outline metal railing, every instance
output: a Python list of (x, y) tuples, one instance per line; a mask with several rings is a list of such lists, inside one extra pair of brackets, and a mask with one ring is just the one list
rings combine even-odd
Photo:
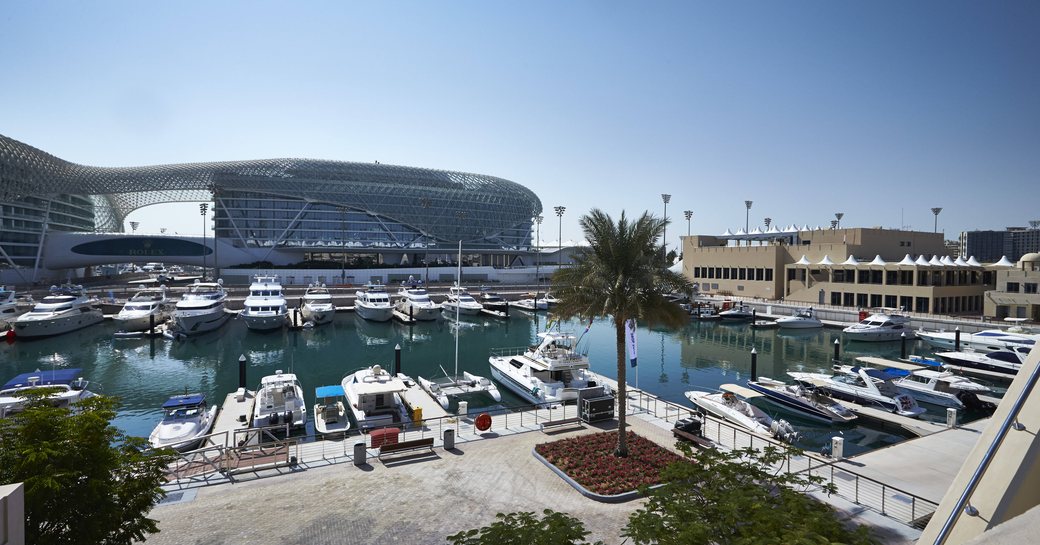
[[(789, 473), (804, 473), (809, 476), (822, 476), (825, 483), (834, 485), (838, 496), (879, 512), (883, 515), (913, 527), (922, 528), (938, 507), (937, 503), (834, 464), (840, 461), (805, 452), (799, 455), (789, 455), (777, 470), (781, 469)], [(788, 445), (772, 438), (760, 436), (716, 418), (709, 416), (703, 419), (702, 435), (724, 448), (761, 450), (767, 446), (784, 447)], [(639, 408), (670, 423), (697, 413), (695, 409), (667, 401), (641, 391), (631, 392), (630, 401), (634, 400)], [(630, 410), (633, 414), (642, 411)]]

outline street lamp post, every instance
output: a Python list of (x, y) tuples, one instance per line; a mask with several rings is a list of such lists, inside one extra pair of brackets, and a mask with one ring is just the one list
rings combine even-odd
[[(752, 200), (746, 200), (744, 201), (746, 208), (746, 213), (745, 229), (744, 231), (746, 235), (749, 231), (749, 213), (752, 206), (753, 202)], [(750, 236), (748, 239), (748, 244), (750, 247), (751, 241), (750, 243)]]
[(541, 258), (540, 249), (540, 226), (543, 221), (543, 216), (539, 215), (533, 218), (536, 226), (535, 249), (536, 279), (536, 283), (540, 283), (540, 256)]
[(200, 215), (202, 216), (203, 234), (203, 243), (201, 251), (202, 255), (202, 268), (203, 266), (202, 275), (204, 281), (206, 277), (206, 217), (209, 206), (209, 203), (199, 203)]
[(562, 269), (562, 217), (566, 209), (566, 206), (555, 206), (554, 210), (559, 219), (559, 228), (558, 251), (558, 269)]
[(935, 208), (931, 208), (931, 210), (935, 217), (934, 223), (933, 232), (937, 232), (937, 222), (938, 216), (941, 212), (944, 209), (941, 207), (933, 207)]
[(663, 232), (662, 250), (667, 261), (667, 205), (670, 201), (671, 195), (667, 194), (661, 194), (662, 200), (664, 204), (664, 213), (663, 217), (665, 221), (665, 224)]
[(840, 222), (844, 215), (845, 214), (840, 212), (834, 214), (837, 221), (836, 225), (836, 229), (840, 229)]

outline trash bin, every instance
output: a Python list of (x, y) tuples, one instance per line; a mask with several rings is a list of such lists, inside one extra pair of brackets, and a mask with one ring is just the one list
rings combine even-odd
[(455, 430), (451, 428), (444, 430), (443, 437), (443, 446), (445, 450), (453, 450), (455, 447)]
[(354, 458), (353, 462), (355, 466), (361, 466), (367, 464), (367, 452), (365, 443), (363, 441), (355, 443), (354, 448)]

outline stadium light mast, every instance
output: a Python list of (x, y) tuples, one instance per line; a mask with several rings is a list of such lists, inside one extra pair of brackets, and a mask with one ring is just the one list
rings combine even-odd
[(566, 208), (565, 206), (555, 206), (554, 210), (559, 219), (559, 228), (558, 251), (559, 252), (558, 259), (558, 269), (562, 268), (562, 218)]
[(536, 283), (540, 283), (540, 226), (544, 219), (542, 215), (538, 215), (533, 218), (536, 227), (535, 248), (536, 279)]
[(934, 221), (933, 232), (937, 232), (937, 222), (938, 216), (941, 212), (944, 209), (941, 207), (932, 207), (931, 210), (934, 216)]
[(671, 195), (669, 194), (661, 194), (662, 200), (664, 204), (664, 210), (663, 217), (665, 221), (665, 225), (663, 231), (662, 251), (663, 251), (665, 259), (667, 260), (667, 205), (670, 201)]
[(840, 229), (840, 222), (842, 219), (844, 215), (845, 214), (840, 212), (834, 214), (837, 221), (836, 224), (836, 229)]

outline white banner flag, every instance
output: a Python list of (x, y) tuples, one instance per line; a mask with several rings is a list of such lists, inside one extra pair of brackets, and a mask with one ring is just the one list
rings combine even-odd
[(631, 367), (637, 367), (637, 338), (636, 323), (635, 319), (630, 319), (626, 321), (626, 330), (628, 354)]

